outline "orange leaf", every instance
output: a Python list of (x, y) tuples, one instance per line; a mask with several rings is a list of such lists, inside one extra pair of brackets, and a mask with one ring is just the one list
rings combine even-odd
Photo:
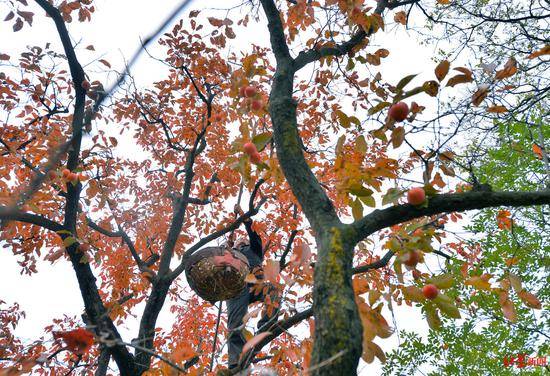
[(264, 275), (266, 280), (273, 283), (277, 282), (277, 277), (280, 271), (280, 265), (278, 261), (274, 260), (267, 260), (266, 265), (264, 268)]
[(487, 96), (488, 95), (489, 87), (488, 85), (480, 85), (477, 91), (473, 94), (472, 98), (472, 102), (474, 106), (479, 106)]
[(518, 296), (526, 306), (536, 309), (541, 309), (541, 303), (539, 299), (533, 294), (530, 293), (524, 289), (518, 293)]
[(542, 148), (538, 145), (537, 144), (533, 144), (532, 149), (534, 153), (535, 154), (536, 154), (539, 159), (542, 159), (543, 157), (543, 152)]
[(446, 86), (450, 86), (453, 87), (457, 85), (458, 84), (472, 82), (473, 80), (471, 76), (467, 75), (457, 75), (453, 77), (448, 81)]
[(498, 114), (508, 112), (508, 109), (504, 106), (499, 105), (495, 105), (487, 108), (487, 112), (492, 113), (496, 113)]
[(445, 60), (439, 63), (436, 68), (435, 71), (436, 78), (440, 81), (441, 81), (445, 78), (448, 73), (450, 66), (450, 65), (449, 61)]
[(550, 54), (550, 45), (545, 45), (543, 48), (530, 54), (527, 58), (528, 59), (533, 59), (537, 57)]
[(249, 351), (251, 350), (265, 338), (272, 334), (270, 333), (272, 332), (263, 332), (259, 334), (251, 338), (251, 339), (247, 341), (243, 347), (241, 354), (241, 356), (245, 354)]
[(517, 72), (517, 62), (514, 57), (510, 57), (506, 64), (505, 65), (502, 70), (497, 71), (495, 77), (496, 80), (500, 80), (511, 77), (512, 76)]
[(517, 320), (517, 314), (513, 303), (510, 299), (506, 299), (501, 302), (501, 306), (503, 313), (503, 314), (508, 320), (512, 322), (516, 322)]
[(398, 11), (394, 16), (394, 21), (399, 23), (406, 26), (407, 18), (406, 12), (402, 11)]
[(510, 229), (512, 225), (512, 220), (510, 217), (511, 213), (507, 210), (500, 210), (497, 215), (497, 223), (499, 228), (502, 229)]

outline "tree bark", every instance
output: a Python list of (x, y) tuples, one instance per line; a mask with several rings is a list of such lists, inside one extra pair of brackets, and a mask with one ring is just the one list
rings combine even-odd
[(362, 327), (352, 286), (352, 266), (354, 243), (350, 236), (350, 231), (342, 226), (335, 226), (317, 236), (317, 246), (318, 252), (314, 278), (315, 282), (314, 293), (315, 336), (312, 357), (310, 366), (311, 370), (310, 375), (321, 376), (348, 375), (356, 375), (359, 359), (362, 353)]

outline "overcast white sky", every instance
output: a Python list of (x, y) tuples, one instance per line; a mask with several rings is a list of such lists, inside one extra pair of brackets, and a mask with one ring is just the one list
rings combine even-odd
[[(18, 302), (27, 315), (20, 323), (16, 333), (30, 342), (41, 336), (43, 327), (51, 324), (53, 319), (64, 315), (79, 316), (83, 307), (73, 270), (67, 261), (59, 261), (54, 264), (42, 263), (38, 266), (38, 273), (31, 277), (20, 276), (16, 258), (6, 249), (0, 249), (0, 298), (8, 303)], [(115, 1), (99, 0), (91, 23), (82, 24), (74, 23), (69, 26), (73, 40), (81, 42), (83, 46), (94, 44), (96, 51), (88, 56), (82, 55), (83, 62), (103, 54), (111, 63), (114, 69), (121, 71), (125, 65), (122, 57), (129, 59), (140, 43), (140, 39), (150, 34), (178, 4), (178, 1), (141, 1), (121, 0)], [(433, 62), (429, 59), (433, 54), (433, 48), (420, 45), (413, 34), (408, 35), (401, 26), (396, 33), (378, 34), (372, 42), (383, 45), (392, 52), (383, 65), (383, 75), (386, 80), (396, 83), (404, 75), (422, 73), (419, 79), (433, 79)], [(13, 55), (25, 45), (42, 45), (50, 41), (61, 51), (52, 20), (43, 17), (43, 12), (38, 10), (31, 33), (27, 26), (19, 33), (12, 32), (10, 23), (0, 22), (0, 52)], [(400, 329), (412, 329), (425, 335), (428, 326), (417, 309), (396, 309), (396, 318)], [(153, 81), (158, 77), (159, 65), (143, 54), (140, 61), (132, 71), (141, 84)], [(237, 34), (237, 40), (247, 44), (251, 42), (268, 46), (267, 34), (260, 26), (244, 34)], [(206, 3), (213, 8), (228, 7), (239, 2), (219, 1), (194, 1), (185, 13)], [(376, 361), (370, 365), (361, 364), (361, 374), (379, 374), (380, 364)], [(392, 349), (397, 343), (397, 335), (385, 340), (375, 340), (386, 350)], [(128, 342), (135, 333), (135, 323), (130, 323), (128, 330), (121, 329)], [(159, 322), (170, 323), (166, 308)], [(391, 317), (386, 310), (386, 318), (391, 325)], [(88, 71), (94, 79), (94, 75), (94, 71)]]

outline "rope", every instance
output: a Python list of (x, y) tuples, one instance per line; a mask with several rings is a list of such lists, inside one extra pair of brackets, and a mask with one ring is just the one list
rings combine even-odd
[(219, 308), (218, 312), (216, 325), (215, 330), (215, 334), (213, 343), (211, 360), (210, 365), (210, 372), (212, 372), (214, 364), (215, 357), (216, 351), (217, 339), (219, 330), (220, 318), (221, 320), (222, 306), (223, 302), (219, 301)]

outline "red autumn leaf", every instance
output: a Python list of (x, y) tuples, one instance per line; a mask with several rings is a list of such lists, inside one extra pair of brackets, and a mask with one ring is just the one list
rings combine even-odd
[(69, 331), (63, 332), (53, 332), (54, 339), (62, 339), (65, 343), (68, 350), (76, 354), (84, 354), (88, 352), (94, 342), (94, 334), (91, 332), (83, 328), (80, 328)]

